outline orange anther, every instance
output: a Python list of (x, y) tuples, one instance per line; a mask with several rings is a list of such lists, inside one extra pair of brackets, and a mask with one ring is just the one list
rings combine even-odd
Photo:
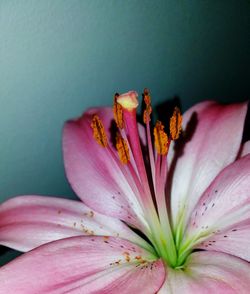
[(108, 142), (104, 127), (102, 122), (98, 116), (98, 115), (95, 114), (92, 118), (91, 126), (93, 130), (93, 136), (97, 143), (103, 147), (107, 147)]
[(151, 105), (151, 99), (149, 91), (146, 87), (144, 90), (144, 91), (143, 95), (145, 104), (148, 106), (149, 105)]
[(129, 162), (130, 158), (129, 149), (128, 144), (126, 140), (122, 138), (122, 136), (118, 133), (116, 137), (116, 149), (117, 149), (120, 160), (123, 164), (127, 164)]
[(172, 117), (170, 119), (170, 131), (171, 139), (174, 140), (178, 139), (181, 131), (182, 121), (182, 116), (178, 107), (175, 107)]
[(143, 120), (145, 124), (149, 122), (150, 120), (150, 115), (152, 112), (151, 101), (151, 99), (148, 88), (144, 89), (144, 94), (143, 92), (144, 101), (146, 106), (146, 110), (145, 108), (143, 115)]
[(164, 125), (159, 121), (157, 121), (155, 126), (154, 129), (154, 133), (155, 145), (157, 153), (161, 155), (166, 155), (168, 151), (169, 144), (168, 143), (168, 137), (166, 133), (164, 131)]
[(121, 129), (123, 129), (124, 125), (123, 118), (122, 106), (121, 105), (117, 103), (117, 99), (119, 96), (119, 95), (117, 92), (114, 96), (114, 101), (113, 110), (114, 118), (118, 128)]

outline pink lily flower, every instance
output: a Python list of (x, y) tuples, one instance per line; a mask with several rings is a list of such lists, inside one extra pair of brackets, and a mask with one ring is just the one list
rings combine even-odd
[[(114, 108), (99, 108), (91, 109), (78, 119), (66, 123), (63, 136), (63, 147), (66, 173), (72, 187), (83, 203), (64, 199), (34, 196), (22, 196), (7, 201), (0, 206), (0, 244), (25, 251), (33, 249), (0, 269), (0, 293), (152, 293), (249, 293), (250, 277), (250, 141), (241, 146), (244, 123), (247, 107), (247, 103), (223, 106), (211, 101), (199, 103), (190, 109), (181, 117), (179, 110), (175, 108), (167, 133), (161, 121), (155, 124), (153, 141), (150, 132), (151, 103), (149, 93), (144, 91), (145, 106), (144, 117), (145, 128), (136, 122), (136, 110), (138, 106), (137, 93), (133, 92), (115, 96)], [(183, 130), (179, 140), (181, 125)]]

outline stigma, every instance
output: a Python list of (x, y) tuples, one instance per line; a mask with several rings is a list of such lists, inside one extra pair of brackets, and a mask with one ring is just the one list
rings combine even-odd
[(126, 110), (130, 111), (136, 109), (138, 107), (139, 103), (137, 98), (138, 96), (137, 92), (133, 91), (130, 91), (117, 97), (117, 101), (119, 105), (120, 104), (124, 110)]

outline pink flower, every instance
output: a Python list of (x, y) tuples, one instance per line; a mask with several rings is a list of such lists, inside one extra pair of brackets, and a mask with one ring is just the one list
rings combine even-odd
[(49, 242), (21, 256), (0, 269), (0, 293), (196, 293), (249, 293), (250, 281), (250, 182), (250, 142), (241, 145), (242, 133), (248, 104), (237, 104), (225, 106), (209, 101), (197, 104), (183, 115), (183, 132), (179, 140), (182, 118), (177, 107), (170, 121), (170, 129), (165, 130), (161, 121), (155, 124), (153, 141), (150, 132), (150, 118), (151, 108), (149, 94), (145, 90), (144, 97), (146, 107), (144, 113), (145, 128), (136, 122), (137, 93), (131, 92), (115, 97), (114, 116), (111, 108), (97, 108), (88, 110), (81, 118), (66, 123), (63, 138), (63, 147), (66, 172), (73, 189), (84, 203), (64, 199), (34, 196), (21, 196), (3, 203), (0, 208), (0, 244), (25, 251)]

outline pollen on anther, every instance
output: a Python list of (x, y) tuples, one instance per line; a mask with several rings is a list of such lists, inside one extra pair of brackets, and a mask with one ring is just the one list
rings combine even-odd
[(175, 107), (172, 117), (170, 119), (170, 131), (171, 139), (174, 140), (178, 139), (181, 131), (182, 123), (182, 116), (178, 107)]
[(97, 143), (103, 147), (107, 147), (108, 143), (107, 138), (103, 124), (99, 117), (95, 114), (92, 118), (91, 126), (93, 130), (93, 136)]
[(123, 116), (122, 106), (118, 103), (117, 104), (117, 99), (119, 96), (119, 95), (117, 92), (114, 96), (114, 100), (113, 111), (114, 117), (116, 124), (119, 129), (123, 129), (124, 125)]
[(122, 136), (118, 133), (116, 137), (116, 149), (117, 149), (120, 160), (123, 164), (127, 164), (129, 162), (130, 158), (129, 149), (128, 144), (126, 140), (122, 138)]
[(158, 154), (165, 155), (167, 154), (168, 150), (168, 137), (164, 130), (164, 125), (159, 121), (157, 121), (155, 126), (154, 128), (154, 132), (155, 146)]
[(146, 109), (144, 111), (143, 116), (143, 120), (145, 124), (149, 123), (150, 119), (150, 116), (152, 112), (151, 102), (151, 98), (149, 92), (149, 90), (148, 89), (144, 89), (144, 91), (143, 96), (146, 107)]

